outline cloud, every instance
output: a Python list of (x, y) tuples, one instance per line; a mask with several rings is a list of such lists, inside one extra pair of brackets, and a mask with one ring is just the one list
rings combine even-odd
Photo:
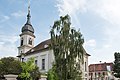
[(88, 1), (88, 5), (87, 3), (88, 8), (87, 6), (88, 10), (91, 10), (92, 11), (103, 18), (111, 23), (116, 24), (120, 24), (119, 22), (120, 20), (120, 9), (119, 11), (120, 7), (119, 3), (120, 5), (120, 0), (102, 0), (96, 1), (97, 0), (95, 0)]
[(95, 47), (96, 45), (96, 40), (94, 39), (92, 39), (87, 41), (83, 44), (88, 47), (88, 46), (91, 47)]
[(120, 24), (119, 22), (120, 20), (120, 12), (119, 8), (120, 10), (120, 6), (119, 3), (120, 5), (120, 0), (114, 0), (116, 1), (112, 0), (98, 0), (100, 1), (92, 0), (57, 0), (57, 7), (60, 15), (63, 15), (68, 14), (72, 16), (77, 14), (79, 12), (83, 13), (84, 12), (90, 11), (93, 12), (99, 16), (110, 22), (114, 24), (114, 23), (119, 24)]
[(1, 41), (0, 44), (1, 45), (3, 45), (5, 43)]
[[(106, 40), (100, 44), (100, 43), (98, 44), (102, 46), (100, 48), (96, 48), (94, 52), (91, 53), (95, 55), (92, 57), (95, 61), (95, 57), (96, 58), (95, 56), (101, 56), (99, 59), (99, 60), (108, 61), (113, 61), (114, 59), (114, 52), (118, 51), (119, 53), (120, 49), (119, 46), (120, 42), (119, 39), (120, 41), (120, 36), (118, 36), (120, 33), (120, 26), (119, 28), (120, 24), (120, 9), (119, 11), (120, 7), (120, 0), (101, 0), (97, 1), (93, 0), (90, 2), (89, 0), (88, 8), (91, 12), (102, 18), (107, 21), (104, 25), (103, 28), (104, 29), (102, 33), (104, 34), (102, 35), (106, 37), (102, 37)], [(93, 61), (92, 59), (90, 60)]]
[(6, 55), (6, 57), (10, 56), (14, 56), (14, 58), (17, 54), (17, 50), (16, 43), (18, 40), (18, 36), (14, 36), (13, 34), (13, 36), (1, 35), (0, 36), (0, 58), (5, 57)]
[(86, 12), (87, 7), (86, 9), (87, 6), (86, 3), (87, 3), (86, 0), (57, 0), (56, 8), (57, 7), (58, 8), (59, 16), (65, 16), (67, 13), (71, 18), (71, 20), (73, 24), (72, 25), (72, 26), (76, 26), (77, 25), (81, 26), (80, 21), (80, 19), (78, 17), (79, 13), (83, 13)]
[(120, 7), (119, 3), (120, 5), (120, 0), (101, 0), (95, 1), (97, 0), (90, 0), (92, 1), (88, 1), (87, 8), (89, 10), (98, 16), (99, 16), (107, 21), (107, 23), (105, 23), (103, 27), (104, 31), (105, 32), (103, 32), (106, 37), (106, 39), (107, 43), (115, 45), (113, 43), (113, 42), (119, 40), (120, 38), (118, 35), (120, 34), (120, 30), (119, 32), (120, 28), (120, 9), (119, 11)]
[(11, 14), (12, 16), (18, 18), (19, 17), (23, 17), (27, 14), (26, 13), (22, 11), (17, 11), (19, 12), (15, 12)]
[(10, 19), (10, 17), (5, 15), (0, 15), (0, 23), (4, 22)]
[[(90, 62), (95, 62), (95, 60), (98, 61), (103, 59), (105, 61), (113, 61), (113, 57), (114, 52), (119, 51), (120, 51), (119, 45), (120, 43), (120, 35), (119, 37), (120, 31), (120, 9), (120, 0), (59, 0), (59, 1), (57, 0), (57, 7), (60, 15), (62, 15), (69, 14), (71, 17), (73, 22), (71, 23), (77, 23), (77, 25), (82, 27), (80, 22), (81, 19), (79, 15), (83, 14), (88, 15), (89, 13), (93, 15), (91, 16), (95, 15), (94, 17), (102, 18), (100, 19), (105, 21), (100, 21), (101, 24), (102, 22), (102, 26), (99, 26), (99, 24), (96, 25), (98, 25), (97, 28), (102, 27), (100, 31), (104, 31), (103, 32), (99, 32), (101, 37), (97, 37), (100, 35), (96, 35), (97, 36), (93, 38), (95, 39), (90, 38), (90, 35), (89, 38), (91, 39), (86, 39), (85, 44), (85, 46), (87, 50), (92, 55), (90, 59)], [(95, 32), (91, 34), (91, 35), (95, 35), (95, 33)], [(82, 23), (82, 24), (86, 24), (87, 22)], [(89, 30), (87, 33), (89, 34)], [(90, 47), (94, 47), (94, 51), (93, 48)], [(95, 24), (94, 27), (96, 24), (95, 22)], [(87, 37), (89, 36), (84, 36)], [(96, 44), (97, 41), (97, 46)], [(93, 31), (95, 31), (94, 29)], [(101, 57), (98, 57), (99, 56)]]
[(3, 45), (0, 44), (0, 52), (1, 50), (0, 54), (0, 58), (5, 57), (13, 56), (13, 57), (17, 56), (17, 50), (16, 45), (12, 44), (6, 45), (7, 44)]
[(108, 48), (113, 47), (111, 45), (107, 44), (102, 46), (105, 48)]
[(64, 15), (68, 14), (71, 15), (76, 14), (74, 13), (81, 11), (79, 12), (85, 11), (86, 7), (85, 9), (86, 1), (87, 0), (57, 0), (58, 4), (57, 5), (58, 10), (60, 14), (60, 15)]
[(12, 44), (16, 42), (19, 38), (18, 36), (10, 36), (4, 35), (0, 35), (0, 42), (4, 42), (3, 41), (5, 42), (12, 43)]

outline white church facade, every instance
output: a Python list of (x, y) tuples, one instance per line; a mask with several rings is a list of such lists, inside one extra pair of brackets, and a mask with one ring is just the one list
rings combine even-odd
[[(30, 21), (31, 16), (30, 13), (30, 7), (28, 7), (28, 10), (27, 21), (23, 27), (22, 28), (20, 36), (20, 46), (18, 48), (18, 56), (21, 61), (26, 61), (32, 57), (36, 58), (35, 59), (35, 64), (38, 66), (41, 73), (47, 73), (49, 70), (50, 69), (52, 68), (52, 65), (54, 61), (54, 57), (53, 50), (51, 50), (48, 46), (51, 42), (51, 40), (49, 39), (39, 43), (38, 45), (34, 46), (34, 41), (35, 37), (34, 33), (34, 29)], [(88, 80), (88, 75), (89, 77), (88, 71), (89, 73), (88, 66), (88, 58), (90, 55), (86, 53), (85, 49), (84, 51), (84, 63), (81, 65), (83, 73), (82, 74), (82, 78), (83, 76), (84, 80)]]

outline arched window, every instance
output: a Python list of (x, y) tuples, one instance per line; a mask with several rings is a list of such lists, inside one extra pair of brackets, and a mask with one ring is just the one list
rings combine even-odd
[(98, 74), (99, 78), (101, 75), (100, 71)]
[(97, 75), (95, 72), (95, 77), (96, 79)]
[(103, 72), (102, 75), (105, 76), (105, 72)]
[(23, 44), (23, 38), (21, 38), (21, 47)]
[(30, 37), (29, 42), (28, 44), (32, 45), (32, 39)]

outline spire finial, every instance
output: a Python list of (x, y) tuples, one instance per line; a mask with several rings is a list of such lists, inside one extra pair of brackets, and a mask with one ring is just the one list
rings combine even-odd
[(28, 11), (30, 11), (30, 0), (28, 0)]
[(31, 24), (30, 19), (31, 18), (30, 11), (30, 0), (28, 0), (28, 11), (27, 20), (27, 24)]

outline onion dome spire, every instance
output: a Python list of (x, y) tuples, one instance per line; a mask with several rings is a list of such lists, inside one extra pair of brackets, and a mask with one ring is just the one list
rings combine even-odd
[(34, 28), (32, 26), (30, 19), (31, 18), (30, 11), (30, 0), (29, 0), (28, 9), (27, 20), (26, 24), (22, 27), (22, 32), (23, 32), (27, 33), (25, 32), (29, 33), (27, 32), (34, 33)]
[(30, 19), (31, 18), (30, 11), (30, 0), (29, 0), (28, 7), (28, 11), (27, 20), (27, 24), (31, 24)]

